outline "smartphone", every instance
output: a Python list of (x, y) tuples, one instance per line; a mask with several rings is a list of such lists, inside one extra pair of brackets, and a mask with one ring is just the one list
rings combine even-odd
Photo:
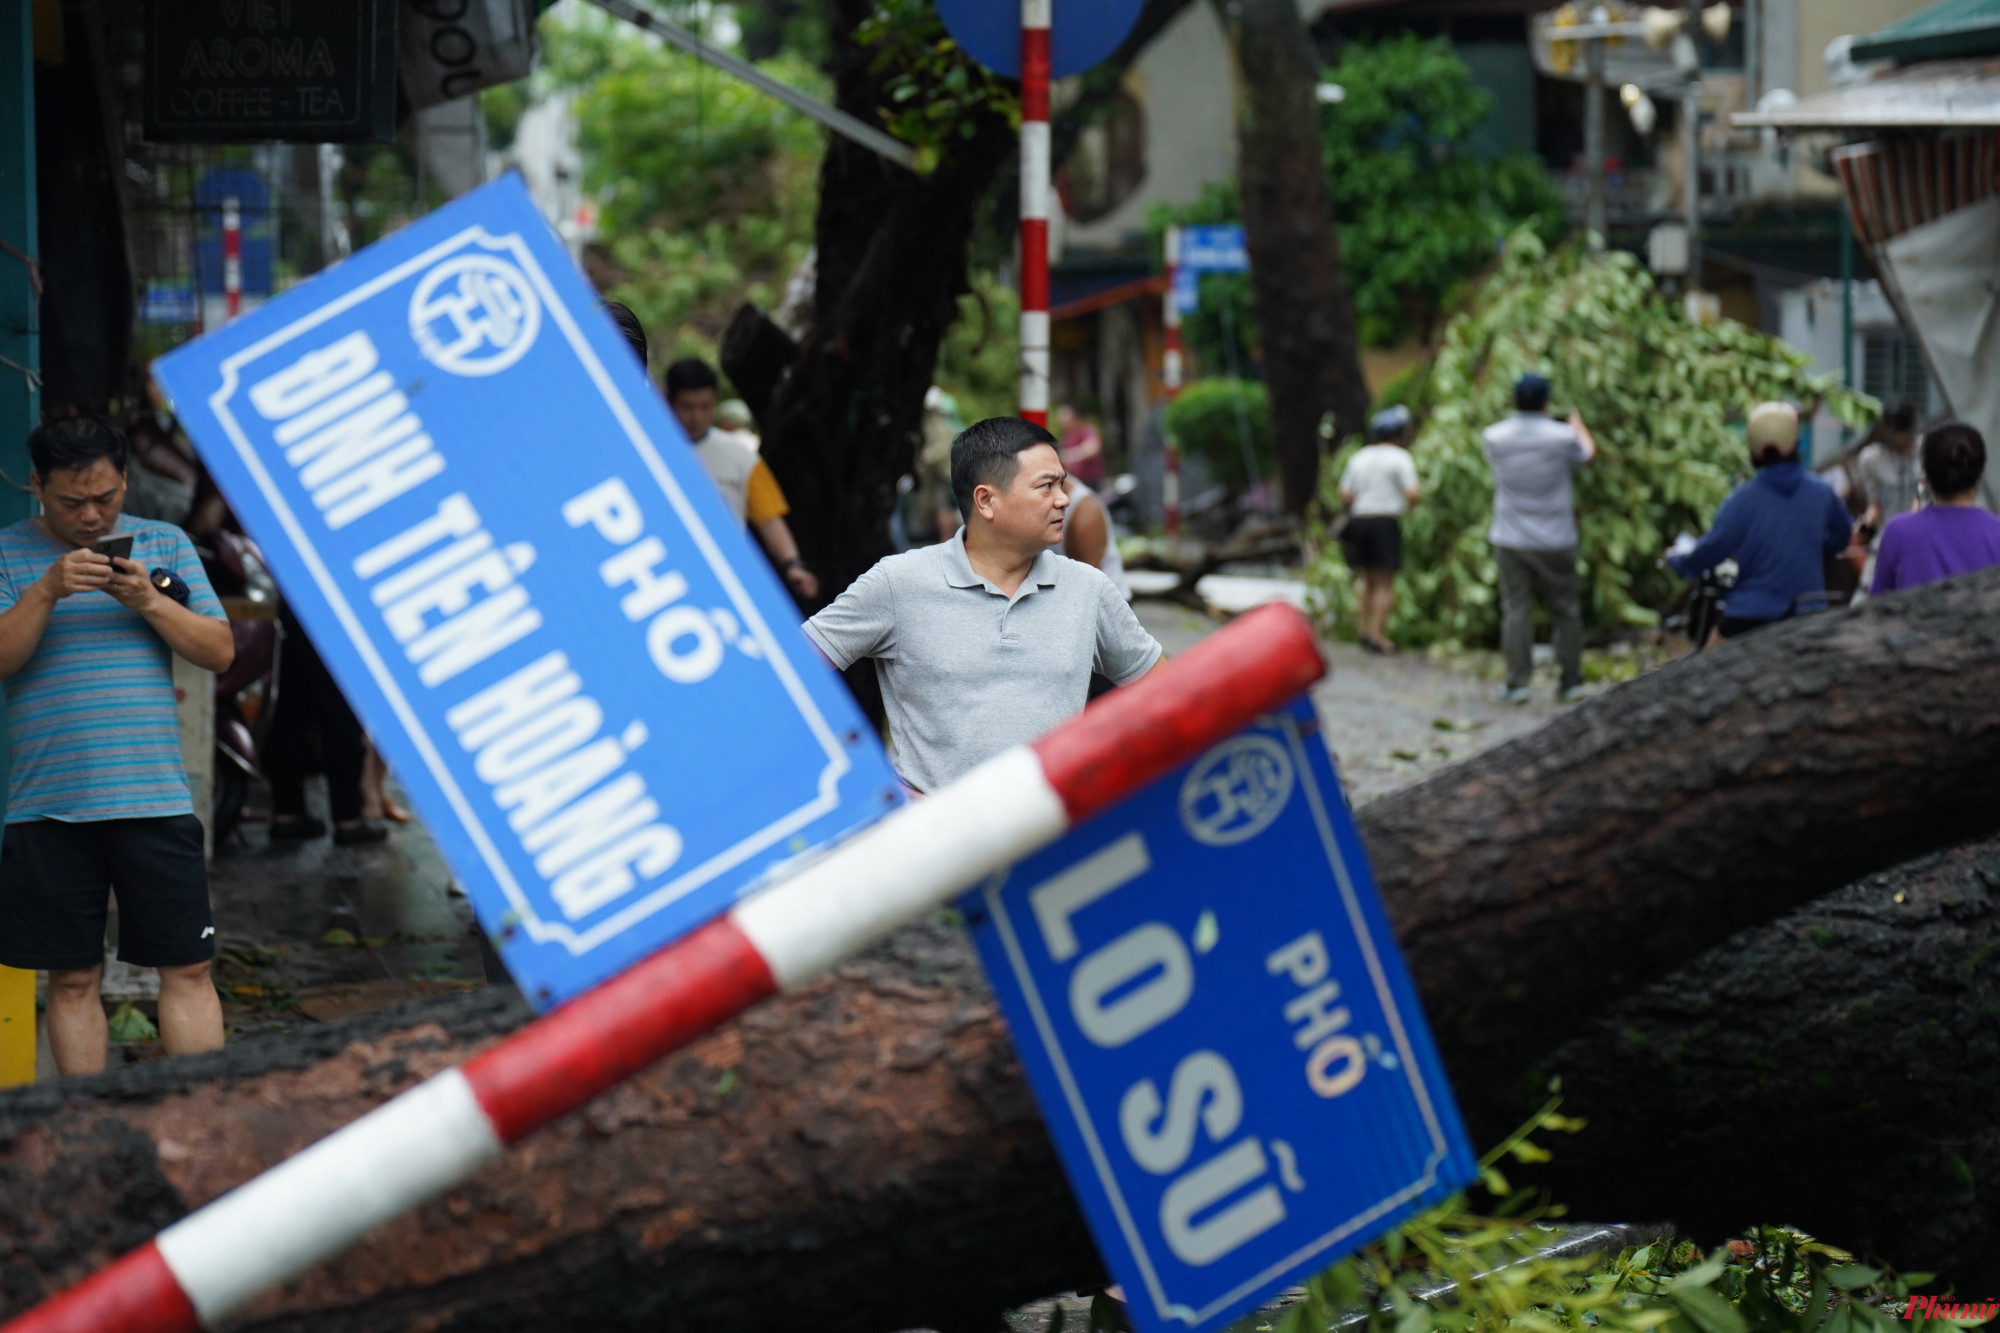
[(103, 537), (92, 543), (90, 549), (95, 553), (116, 559), (130, 559), (134, 537), (130, 534)]

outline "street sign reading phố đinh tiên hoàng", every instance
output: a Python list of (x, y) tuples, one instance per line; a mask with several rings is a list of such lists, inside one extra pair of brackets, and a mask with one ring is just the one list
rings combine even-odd
[(516, 979), (538, 1006), (568, 999), (718, 913), (776, 868), (882, 815), (901, 795), (872, 729), (800, 631), (795, 606), (719, 496), (657, 392), (515, 176), (464, 197), (157, 363), (154, 372), (245, 528), (259, 541), (286, 597), (423, 816)]

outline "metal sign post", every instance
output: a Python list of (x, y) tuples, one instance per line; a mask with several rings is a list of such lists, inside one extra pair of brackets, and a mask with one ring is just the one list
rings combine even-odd
[[(1170, 225), (1165, 231), (1164, 244), (1167, 287), (1162, 299), (1165, 340), (1162, 371), (1167, 404), (1170, 409), (1181, 388), (1183, 375), (1180, 296), (1178, 288), (1181, 229)], [(1180, 529), (1180, 466), (1179, 447), (1168, 421), (1164, 430), (1163, 523), (1167, 538), (1178, 537)]]
[(1048, 420), (1051, 358), (1050, 351), (1048, 233), (1051, 195), (1051, 139), (1049, 113), (1051, 0), (1022, 0), (1021, 17), (1020, 244), (1019, 392), (1021, 417), (1045, 426)]

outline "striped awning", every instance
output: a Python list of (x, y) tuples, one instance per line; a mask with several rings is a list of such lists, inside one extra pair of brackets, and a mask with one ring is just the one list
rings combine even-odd
[(1834, 149), (1830, 157), (1841, 181), (1858, 237), (1872, 246), (1995, 194), (2000, 173), (2000, 133), (1978, 132), (1896, 136)]

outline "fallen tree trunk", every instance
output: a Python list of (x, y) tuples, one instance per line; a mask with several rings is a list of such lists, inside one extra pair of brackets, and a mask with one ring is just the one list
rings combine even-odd
[(1586, 1216), (1663, 1215), (1713, 1241), (1746, 1220), (1743, 1200), (1754, 1200), (1762, 1219), (1791, 1221), (1842, 1245), (1914, 1268), (1942, 1268), (1968, 1297), (2000, 1289), (2000, 1113), (2000, 849), (2000, 838), (1985, 838), (1862, 880), (1777, 921), (1742, 932), (1689, 966), (1625, 999), (1548, 1062), (1562, 1076), (1567, 1112), (1587, 1117), (1594, 1128), (1572, 1141), (1557, 1135), (1544, 1183)]
[(1360, 820), (1387, 903), (1470, 1122), (1488, 1140), (1508, 1131), (1541, 1094), (1538, 1059), (1616, 997), (1668, 972), (1739, 930), (1767, 920), (1870, 872), (2000, 826), (2000, 569), (1779, 626), (1668, 666), (1561, 715), (1545, 726), (1372, 803)]
[[(773, 1001), (546, 1131), (451, 1195), (377, 1231), (345, 1255), (260, 1302), (237, 1329), (396, 1333), (411, 1329), (562, 1331), (822, 1328), (867, 1333), (911, 1327), (991, 1333), (1003, 1308), (1091, 1279), (1097, 1262), (970, 950), (957, 928), (933, 921), (802, 993)], [(10, 1313), (73, 1281), (173, 1220), (519, 1024), (527, 1016), (510, 989), (412, 1005), (337, 1028), (0, 1096), (0, 1186), (11, 1220), (0, 1232), (0, 1309)]]
[[(1096, 1278), (1096, 1261), (966, 946), (933, 923), (801, 994), (773, 1002), (535, 1139), (459, 1192), (393, 1225), (261, 1305), (251, 1326), (272, 1329), (686, 1329), (812, 1326), (831, 1330), (988, 1329), (1000, 1308)], [(1453, 1077), (1483, 1139), (1510, 1125), (1523, 1076), (1611, 1004), (1749, 924), (1772, 918), (1876, 866), (1999, 821), (1997, 574), (1783, 627), (1659, 672), (1363, 811), (1361, 821)], [(411, 1008), (364, 1024), (0, 1097), (0, 1179), (18, 1220), (0, 1240), (0, 1290), (11, 1307), (26, 1305), (519, 1021), (520, 1011), (481, 997)], [(1780, 1217), (1812, 1228), (1821, 1197), (1762, 1188), (1785, 1171), (1901, 1179), (1901, 1161), (1803, 1156), (1805, 1141), (1716, 1100), (1725, 1134), (1761, 1135), (1764, 1176), (1709, 1171), (1698, 1135), (1660, 1173), (1679, 1172), (1686, 1215), (1723, 1225)], [(1593, 1128), (1565, 1153), (1591, 1152), (1601, 1178), (1656, 1150), (1642, 1129), (1671, 1114), (1675, 1086), (1658, 1073), (1637, 1105), (1590, 1091)], [(1936, 1230), (1886, 1211), (1872, 1243), (1907, 1266), (1927, 1265)], [(1989, 1106), (1944, 1093), (1937, 1117), (1967, 1138), (1992, 1131)], [(1584, 1193), (1589, 1200), (1629, 1200), (1628, 1215), (1661, 1213), (1630, 1194)], [(1993, 1179), (1994, 1160), (1960, 1151), (1975, 1179)]]

